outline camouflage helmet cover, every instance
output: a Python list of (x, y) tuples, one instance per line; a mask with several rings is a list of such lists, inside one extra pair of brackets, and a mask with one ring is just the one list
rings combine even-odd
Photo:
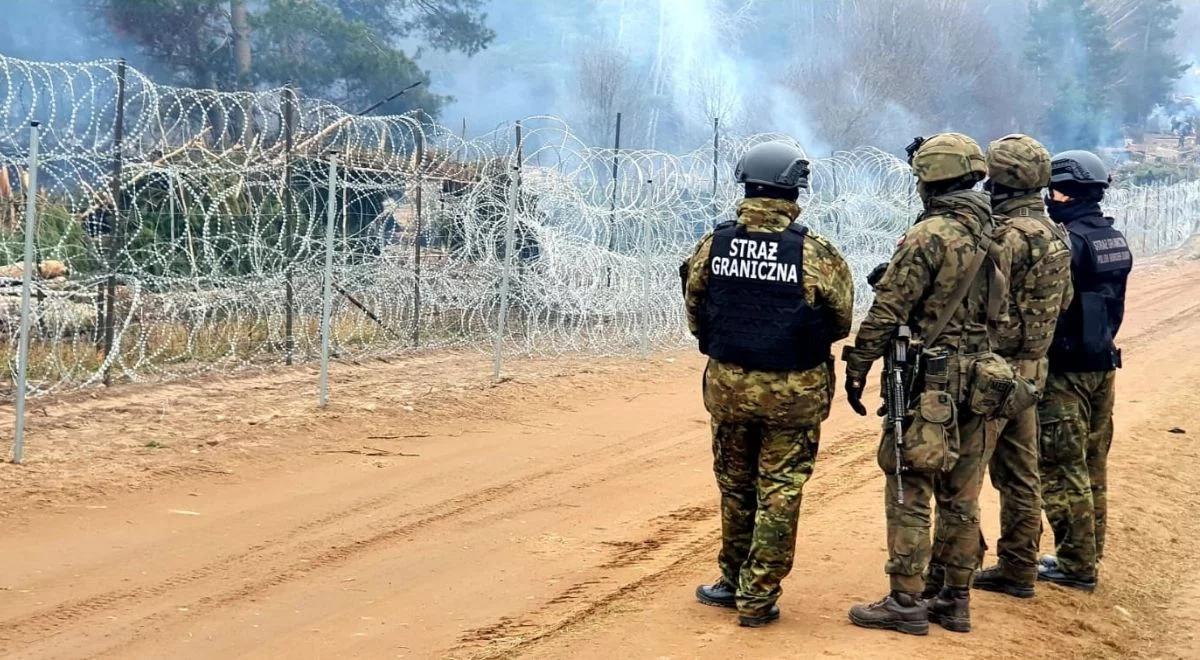
[(1049, 185), (1051, 172), (1051, 160), (1049, 152), (1040, 142), (1029, 136), (1021, 134), (1010, 134), (989, 143), (986, 159), (989, 177), (998, 184), (1017, 190), (1035, 190)]
[(928, 183), (958, 179), (974, 173), (981, 180), (987, 173), (987, 165), (981, 149), (973, 139), (961, 133), (940, 133), (922, 141), (913, 154), (911, 164), (914, 174), (919, 181)]

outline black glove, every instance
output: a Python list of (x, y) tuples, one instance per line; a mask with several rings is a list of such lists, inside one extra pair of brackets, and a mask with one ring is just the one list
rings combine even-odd
[(848, 403), (851, 407), (859, 416), (867, 416), (867, 411), (861, 400), (865, 386), (865, 378), (846, 373), (845, 389)]
[(876, 266), (868, 275), (866, 279), (867, 283), (874, 289), (885, 273), (889, 264), (885, 262)]

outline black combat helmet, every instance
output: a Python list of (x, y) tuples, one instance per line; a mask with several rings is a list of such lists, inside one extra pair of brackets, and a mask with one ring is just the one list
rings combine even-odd
[(1106, 189), (1111, 182), (1111, 178), (1102, 160), (1094, 153), (1083, 150), (1071, 150), (1057, 154), (1052, 158), (1051, 165), (1050, 187), (1054, 188), (1069, 187), (1073, 185), (1098, 185)]
[(809, 163), (798, 148), (781, 141), (773, 141), (758, 144), (750, 148), (737, 163), (734, 176), (736, 181), (743, 184), (755, 184), (788, 190), (796, 190), (809, 187)]

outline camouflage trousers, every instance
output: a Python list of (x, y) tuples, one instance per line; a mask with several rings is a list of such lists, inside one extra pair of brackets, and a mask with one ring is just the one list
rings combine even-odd
[(738, 609), (742, 614), (757, 615), (765, 613), (781, 595), (781, 582), (792, 569), (803, 487), (812, 474), (819, 443), (819, 426), (798, 428), (777, 426), (768, 422), (723, 422), (714, 418), (712, 423), (714, 468), (721, 496), (722, 543), (718, 561), (723, 578), (736, 588)]
[[(1037, 407), (1030, 407), (1015, 417), (1004, 422), (989, 463), (989, 471), (992, 484), (998, 490), (1000, 503), (1000, 536), (997, 542), (998, 564), (1004, 576), (1020, 583), (1031, 585), (1036, 581), (1039, 544), (1041, 533), (1041, 486), (1038, 457), (1039, 431)], [(1013, 367), (1027, 377), (1038, 378), (1039, 365), (1035, 364), (1041, 362), (1040, 375), (1045, 376), (1043, 360), (1014, 362)], [(1027, 370), (1021, 362), (1030, 363)]]
[(1059, 565), (1064, 572), (1072, 575), (1094, 577), (1098, 561), (1103, 557), (1107, 511), (1106, 493), (1107, 487), (1106, 466), (1113, 433), (1112, 416), (1114, 397), (1115, 371), (1050, 373), (1038, 410), (1040, 425), (1040, 466), (1044, 506), (1054, 537)]
[(999, 492), (1000, 508), (1000, 536), (997, 542), (998, 564), (1004, 576), (1022, 584), (1032, 585), (1036, 581), (1039, 543), (1041, 534), (1041, 486), (1038, 462), (1038, 421), (1036, 408), (1031, 407), (1016, 417), (1005, 421), (989, 464), (989, 471), (992, 484)]
[[(978, 499), (982, 489), (984, 470), (994, 445), (998, 424), (959, 409), (957, 422), (960, 444), (960, 457), (949, 471), (939, 473), (925, 472), (904, 472), (901, 479), (904, 497), (903, 505), (897, 501), (897, 478), (892, 470), (894, 450), (891, 428), (885, 428), (879, 452), (879, 464), (887, 475), (884, 494), (889, 558), (885, 567), (893, 590), (911, 593), (922, 592), (926, 586), (925, 571), (932, 564), (944, 569), (944, 586), (967, 588), (983, 557), (979, 527), (980, 521)], [(937, 526), (932, 544), (930, 536), (933, 506), (936, 506)]]

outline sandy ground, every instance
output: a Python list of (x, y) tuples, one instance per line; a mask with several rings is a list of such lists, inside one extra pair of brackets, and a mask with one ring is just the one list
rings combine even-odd
[[(309, 368), (181, 384), (124, 387), (35, 403), (25, 466), (0, 466), (0, 656), (20, 658), (128, 657), (227, 658), (453, 657), (636, 658), (896, 657), (936, 653), (943, 657), (1200, 657), (1195, 620), (1200, 604), (1196, 543), (1200, 518), (1200, 262), (1177, 257), (1138, 269), (1122, 338), (1128, 366), (1118, 374), (1117, 434), (1111, 460), (1109, 552), (1098, 591), (1090, 596), (1043, 585), (1032, 602), (979, 593), (974, 600), (975, 633), (961, 636), (935, 628), (925, 639), (854, 628), (845, 620), (846, 607), (885, 591), (882, 477), (873, 462), (878, 420), (855, 417), (840, 400), (826, 425), (815, 477), (806, 490), (795, 571), (784, 585), (782, 622), (762, 631), (737, 628), (732, 613), (695, 604), (694, 585), (714, 577), (718, 526), (707, 422), (699, 396), (700, 359), (684, 352), (642, 360), (530, 360), (514, 363), (511, 380), (493, 386), (483, 355), (434, 355), (336, 368), (331, 407), (315, 408), (315, 373)], [(990, 487), (984, 504), (987, 535), (995, 539), (998, 506)]]

